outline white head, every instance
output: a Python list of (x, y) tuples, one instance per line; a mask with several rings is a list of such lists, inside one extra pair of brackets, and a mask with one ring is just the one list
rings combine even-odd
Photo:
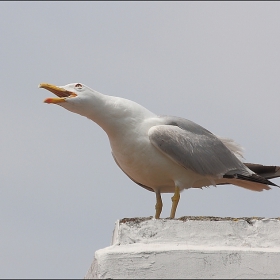
[(59, 105), (72, 112), (77, 113), (84, 116), (87, 116), (93, 112), (93, 109), (98, 108), (98, 107), (102, 101), (102, 94), (95, 91), (84, 85), (80, 83), (74, 83), (63, 86), (57, 86), (45, 83), (41, 83), (38, 88), (43, 88), (48, 90), (55, 94), (58, 97), (48, 98), (43, 101), (49, 104), (55, 104)]
[(122, 123), (130, 124), (133, 129), (136, 123), (149, 117), (154, 117), (155, 115), (142, 106), (132, 101), (122, 98), (104, 95), (80, 83), (74, 83), (63, 86), (59, 86), (43, 83), (38, 88), (43, 88), (48, 90), (55, 94), (58, 97), (48, 98), (43, 101), (49, 104), (56, 104), (70, 111), (86, 117), (94, 121), (106, 131), (108, 135), (116, 131), (121, 131), (120, 128), (124, 126)]

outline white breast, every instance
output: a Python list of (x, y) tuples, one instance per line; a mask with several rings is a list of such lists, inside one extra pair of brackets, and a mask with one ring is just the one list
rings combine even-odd
[(155, 147), (151, 143), (148, 136), (148, 129), (154, 125), (154, 123), (159, 124), (158, 119), (152, 119), (142, 124), (142, 126), (135, 129), (130, 129), (116, 135), (110, 140), (110, 142), (113, 154), (121, 168), (127, 174), (135, 181), (144, 185), (152, 188), (155, 190), (159, 189), (163, 192), (174, 192), (175, 184), (182, 189), (191, 187), (195, 181), (197, 181), (201, 177), (190, 170), (187, 170), (170, 159), (162, 153)]

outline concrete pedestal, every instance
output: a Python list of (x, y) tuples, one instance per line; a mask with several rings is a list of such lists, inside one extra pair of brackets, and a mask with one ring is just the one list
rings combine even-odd
[(141, 218), (123, 219), (116, 222), (111, 246), (96, 251), (94, 260), (84, 279), (147, 278), (160, 278), (164, 279), (181, 278), (194, 278), (198, 279), (215, 278), (280, 279), (280, 218), (265, 219), (261, 218), (236, 218), (200, 217), (183, 217), (175, 220), (165, 219)]

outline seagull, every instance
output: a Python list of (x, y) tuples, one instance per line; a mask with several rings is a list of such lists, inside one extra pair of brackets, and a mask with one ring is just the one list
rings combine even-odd
[(159, 220), (163, 205), (161, 197), (161, 193), (173, 193), (170, 219), (174, 219), (181, 192), (185, 189), (230, 184), (254, 191), (270, 190), (270, 186), (280, 187), (269, 180), (280, 176), (280, 166), (266, 166), (259, 164), (246, 163), (242, 162), (243, 154), (243, 149), (231, 139), (217, 136), (201, 126), (187, 119), (171, 116), (158, 116), (139, 104), (127, 99), (105, 95), (92, 89), (81, 83), (73, 83), (63, 86), (42, 83), (38, 86), (54, 93), (57, 97), (48, 98), (43, 101), (48, 104), (56, 104), (72, 112), (86, 117), (98, 124), (106, 133), (109, 139), (113, 158), (121, 170), (134, 182), (147, 190), (154, 192), (156, 196), (155, 213), (155, 218)]

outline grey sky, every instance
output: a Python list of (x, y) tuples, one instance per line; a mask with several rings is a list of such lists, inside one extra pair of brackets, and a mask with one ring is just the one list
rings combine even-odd
[[(181, 116), (196, 122), (218, 135), (232, 138), (244, 147), (246, 161), (271, 165), (280, 165), (279, 125), (280, 115), (280, 2), (167, 2), (0, 2), (0, 30), (1, 38), (0, 61), (1, 96), (0, 115), (1, 142), (0, 181), (1, 224), (0, 243), (0, 278), (82, 278), (91, 264), (96, 250), (109, 245), (115, 221), (125, 217), (138, 217), (154, 215), (155, 195), (134, 184), (117, 166), (112, 157), (106, 134), (95, 124), (87, 119), (69, 112), (58, 106), (44, 104), (43, 100), (51, 94), (37, 87), (39, 83), (44, 82), (60, 85), (76, 82), (80, 82), (102, 93), (132, 99), (158, 114)], [(221, 186), (198, 190), (187, 190), (182, 193), (176, 216), (192, 215), (280, 217), (280, 190), (276, 188), (259, 194), (233, 186)], [(164, 194), (163, 199), (164, 206), (162, 217), (168, 217), (171, 204), (170, 195)], [(274, 183), (280, 184), (280, 180), (275, 178)]]

